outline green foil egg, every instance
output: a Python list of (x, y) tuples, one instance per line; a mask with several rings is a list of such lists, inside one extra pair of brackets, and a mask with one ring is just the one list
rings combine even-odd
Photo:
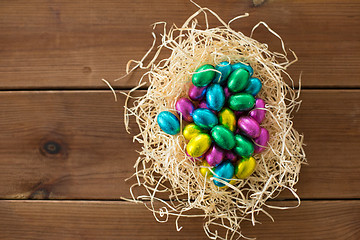
[(200, 133), (204, 132), (203, 131), (200, 127), (193, 123), (189, 123), (191, 124), (187, 124), (184, 128), (183, 131), (183, 135), (185, 138), (185, 139), (190, 141), (191, 139)]
[(240, 135), (235, 135), (235, 145), (236, 143), (234, 150), (236, 154), (242, 157), (250, 157), (254, 152), (254, 146), (251, 140), (244, 136)]
[(235, 147), (235, 141), (233, 133), (227, 128), (226, 127), (221, 125), (216, 125), (218, 126), (213, 127), (211, 131), (211, 135), (213, 139), (218, 146), (223, 149), (230, 150)]
[(215, 69), (212, 65), (208, 64), (207, 64), (198, 68), (195, 72), (192, 77), (192, 84), (198, 87), (202, 87), (206, 86), (210, 83), (211, 83), (215, 76), (216, 75)]
[(235, 131), (236, 127), (236, 117), (233, 111), (228, 108), (222, 108), (224, 109), (220, 111), (218, 115), (219, 123), (222, 125), (226, 127), (233, 132)]
[(188, 154), (192, 157), (199, 157), (202, 155), (210, 148), (211, 144), (211, 138), (208, 134), (202, 133), (199, 134), (195, 136), (196, 137), (191, 138), (190, 142), (187, 144), (186, 149)]
[(247, 86), (249, 82), (249, 72), (247, 71), (243, 68), (241, 68), (234, 70), (229, 76), (227, 85), (228, 89), (232, 92), (239, 92), (245, 89)]
[(251, 94), (245, 93), (240, 93), (233, 95), (230, 97), (228, 102), (231, 109), (235, 111), (246, 111), (252, 109), (255, 104), (255, 99)]

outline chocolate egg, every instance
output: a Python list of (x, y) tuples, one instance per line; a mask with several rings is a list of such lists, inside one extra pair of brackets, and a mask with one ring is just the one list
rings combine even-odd
[(217, 125), (218, 123), (218, 119), (216, 115), (208, 109), (201, 108), (197, 108), (193, 113), (193, 120), (195, 124), (204, 129), (210, 129)]
[(248, 84), (249, 80), (249, 72), (247, 71), (243, 68), (239, 68), (239, 69), (234, 70), (230, 75), (227, 82), (227, 86), (231, 92), (239, 92), (245, 89)]
[(235, 176), (240, 179), (244, 179), (250, 176), (254, 171), (256, 167), (256, 160), (252, 157), (248, 157), (250, 158), (244, 158), (236, 162), (235, 167)]
[(235, 141), (233, 133), (227, 128), (221, 125), (220, 125), (213, 127), (211, 131), (211, 135), (216, 144), (223, 149), (229, 150), (235, 147)]
[(216, 72), (214, 70), (216, 69), (211, 65), (209, 63), (198, 68), (195, 72), (192, 77), (192, 82), (195, 86), (200, 87), (202, 87), (206, 86), (210, 83), (211, 83), (215, 76)]
[(219, 147), (214, 144), (210, 149), (206, 152), (205, 157), (206, 160), (210, 166), (216, 166), (222, 162), (224, 158), (225, 152), (224, 154), (224, 150), (223, 150)]
[(211, 139), (209, 135), (205, 133), (200, 133), (191, 139), (189, 143), (187, 144), (186, 149), (187, 153), (192, 157), (199, 157), (202, 155), (210, 148), (211, 144)]
[(263, 99), (257, 98), (255, 102), (255, 104), (254, 109), (250, 111), (249, 115), (253, 118), (254, 118), (260, 125), (264, 118), (265, 118), (266, 110), (262, 110), (265, 109), (265, 103)]
[(232, 95), (229, 99), (229, 106), (232, 110), (237, 111), (246, 111), (252, 108), (255, 104), (255, 99), (251, 94), (245, 93), (238, 93), (234, 95)]
[(218, 113), (215, 111), (210, 109), (207, 104), (206, 101), (207, 100), (203, 100), (198, 104), (198, 108), (201, 108), (208, 109), (216, 115)]
[(189, 89), (188, 95), (190, 99), (194, 101), (198, 101), (202, 100), (205, 95), (206, 91), (206, 87), (198, 87), (192, 84)]
[(232, 64), (232, 71), (236, 70), (240, 68), (243, 68), (249, 72), (249, 76), (251, 77), (252, 76), (254, 71), (253, 72), (253, 68), (249, 65), (242, 63), (234, 63), (236, 64)]
[[(192, 116), (194, 109), (195, 111), (195, 107), (194, 105), (189, 99), (185, 98), (181, 98), (176, 102), (175, 107), (179, 114), (184, 120), (188, 122), (192, 122), (193, 120)], [(180, 114), (181, 112), (181, 116)]]
[(226, 101), (232, 94), (228, 88), (229, 87), (224, 87), (223, 89), (224, 91)]
[[(237, 179), (236, 181), (237, 177), (234, 175), (233, 174), (232, 180), (230, 180), (229, 184), (233, 185), (237, 183)], [(219, 188), (226, 189), (229, 187), (227, 185), (224, 186)]]
[(236, 144), (233, 151), (239, 156), (244, 157), (250, 157), (254, 152), (254, 147), (252, 141), (246, 137), (241, 135), (235, 135), (235, 144)]
[(214, 168), (213, 168), (208, 164), (206, 160), (202, 161), (202, 162), (200, 166), (200, 172), (202, 175), (203, 176), (208, 178), (212, 176), (213, 176), (213, 174), (210, 169), (212, 169), (214, 172)]
[(215, 83), (221, 84), (221, 85), (225, 83), (232, 70), (232, 68), (229, 62), (225, 61), (223, 62), (222, 62), (215, 67), (216, 70), (221, 71), (219, 72), (221, 73), (217, 72), (213, 81)]
[(216, 111), (220, 111), (224, 105), (225, 103), (225, 95), (223, 89), (220, 85), (221, 84), (213, 84), (209, 86), (206, 92), (206, 102), (208, 107), (212, 110)]
[(225, 151), (224, 160), (229, 160), (233, 163), (235, 163), (236, 162), (238, 158), (236, 154), (232, 151), (231, 150), (227, 150)]
[(243, 134), (251, 138), (257, 138), (260, 134), (260, 130), (261, 128), (259, 124), (256, 120), (249, 116), (241, 116), (243, 117), (239, 117), (237, 124), (238, 128), (240, 129)]
[(219, 123), (224, 126), (226, 127), (233, 132), (235, 131), (236, 125), (236, 117), (233, 111), (228, 108), (223, 108), (219, 113), (218, 115)]
[(185, 148), (185, 152), (186, 154), (190, 159), (190, 160), (194, 162), (201, 161), (203, 158), (203, 156), (195, 157), (190, 156)]
[(261, 128), (259, 137), (258, 137), (253, 141), (256, 143), (254, 147), (254, 153), (259, 153), (263, 151), (268, 145), (269, 137), (269, 133), (266, 128)]
[(187, 124), (184, 128), (183, 131), (183, 135), (185, 138), (185, 139), (190, 141), (191, 139), (192, 138), (199, 134), (200, 133), (204, 132), (204, 130), (200, 128), (200, 127), (193, 123), (189, 123), (191, 124)]
[(234, 174), (234, 168), (233, 164), (229, 161), (224, 161), (224, 162), (219, 165), (219, 166), (215, 168), (213, 177), (215, 178), (213, 181), (216, 186), (221, 187), (225, 186), (226, 185), (217, 180), (215, 179), (220, 179), (224, 181), (229, 182), (233, 176)]
[(254, 96), (254, 97), (258, 94), (262, 87), (262, 85), (261, 81), (257, 78), (250, 78), (249, 82), (247, 86), (244, 91), (246, 93), (248, 93)]
[(172, 135), (174, 135), (180, 132), (180, 123), (177, 117), (172, 113), (168, 111), (163, 111), (159, 113), (157, 117), (157, 122), (160, 128), (166, 133)]

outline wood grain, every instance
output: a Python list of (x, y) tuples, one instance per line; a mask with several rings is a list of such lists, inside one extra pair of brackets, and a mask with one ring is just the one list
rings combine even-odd
[[(117, 199), (121, 196), (129, 197), (129, 187), (132, 182), (123, 181), (134, 173), (132, 167), (137, 157), (135, 150), (140, 148), (140, 145), (132, 143), (132, 137), (126, 133), (123, 124), (123, 112), (124, 96), (119, 94), (119, 102), (115, 104), (112, 94), (108, 91), (42, 91), (20, 92), (0, 92), (0, 126), (2, 130), (0, 138), (0, 198), (5, 199)], [(359, 158), (360, 130), (359, 126), (360, 98), (360, 90), (303, 90), (302, 95), (303, 105), (294, 120), (296, 129), (305, 135), (306, 151), (310, 165), (302, 167), (298, 192), (302, 198), (359, 198), (360, 166)], [(287, 193), (281, 197), (289, 198), (291, 194)], [(135, 134), (136, 125), (132, 126)]]
[[(158, 239), (192, 239), (206, 239), (202, 226), (203, 219), (199, 218), (181, 219), (179, 223), (183, 228), (179, 233), (176, 230), (173, 216), (168, 223), (161, 224), (156, 222), (151, 213), (140, 204), (122, 202), (84, 201), (0, 201), (0, 238), (4, 240), (39, 239), (53, 240), (58, 239), (64, 240), (69, 239), (105, 239), (109, 240), (128, 239)], [(243, 234), (249, 237), (257, 237), (258, 240), (267, 239), (321, 240), (325, 239), (356, 240), (360, 238), (360, 201), (305, 201), (299, 208), (290, 210), (273, 210), (269, 211), (275, 219), (274, 223), (262, 214), (258, 218), (263, 224), (252, 226), (248, 223), (243, 223)], [(283, 202), (274, 202), (273, 205), (283, 205)], [(293, 205), (294, 202), (286, 202)]]
[[(151, 24), (158, 21), (165, 21), (181, 25), (197, 8), (189, 1), (170, 0), (138, 1), (106, 1), (84, 0), (80, 1), (60, 0), (47, 1), (43, 0), (27, 1), (0, 1), (0, 72), (1, 76), (0, 89), (81, 89), (106, 88), (105, 84), (99, 80), (103, 78), (110, 80), (123, 76), (126, 64), (129, 59), (139, 59), (151, 45)], [(330, 0), (326, 1), (308, 0), (298, 0), (294, 1), (278, 0), (267, 1), (256, 8), (250, 0), (212, 1), (199, 0), (195, 2), (217, 12), (226, 21), (246, 12), (250, 13), (250, 17), (234, 23), (232, 27), (249, 35), (252, 27), (259, 21), (264, 21), (282, 36), (288, 47), (297, 53), (300, 61), (288, 70), (296, 79), (303, 70), (303, 87), (359, 87), (360, 83), (356, 77), (360, 74), (358, 66), (360, 62), (360, 32), (356, 31), (360, 15), (360, 2), (356, 0)], [(269, 44), (272, 50), (279, 50), (280, 45), (278, 39), (261, 29), (253, 35), (258, 40)], [(113, 84), (118, 88), (135, 86), (140, 72)], [(215, 19), (211, 18), (211, 24), (217, 25)]]

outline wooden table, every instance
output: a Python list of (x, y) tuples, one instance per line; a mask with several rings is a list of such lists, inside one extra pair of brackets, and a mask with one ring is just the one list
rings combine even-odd
[[(0, 129), (0, 239), (206, 239), (202, 229), (202, 219), (184, 219), (180, 221), (184, 229), (177, 233), (172, 217), (167, 224), (157, 223), (150, 212), (141, 205), (120, 201), (119, 197), (130, 197), (129, 190), (130, 183), (123, 180), (133, 173), (133, 164), (137, 157), (135, 150), (139, 147), (125, 131), (123, 123), (123, 96), (117, 104), (101, 78), (111, 80), (124, 75), (126, 62), (130, 59), (139, 59), (151, 45), (151, 24), (157, 21), (180, 24), (197, 9), (190, 1), (169, 0), (142, 1), (90, 0), (86, 1), (58, 0), (11, 1), (3, 0), (0, 4)], [(197, 0), (198, 4), (214, 10), (226, 21), (247, 11), (251, 16), (234, 24), (233, 28), (249, 35), (253, 25), (263, 20), (282, 36), (288, 47), (296, 52), (300, 60), (289, 71), (296, 78), (302, 71), (302, 108), (295, 115), (295, 127), (304, 134), (309, 165), (302, 168), (298, 190), (302, 203), (298, 209), (284, 211), (276, 210), (269, 212), (276, 218), (274, 223), (264, 216), (259, 219), (264, 223), (254, 227), (244, 224), (244, 234), (261, 239), (360, 239), (360, 80), (360, 2), (356, 0), (296, 0), (270, 0), (255, 8), (250, 0), (211, 1)], [(118, 90), (128, 90), (135, 86), (140, 73), (111, 84)], [(253, 37), (279, 48), (278, 40), (260, 29)], [(297, 203), (287, 194), (272, 204), (289, 205)]]

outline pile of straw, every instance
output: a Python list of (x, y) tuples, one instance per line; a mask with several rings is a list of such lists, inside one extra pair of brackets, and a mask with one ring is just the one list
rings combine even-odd
[[(154, 44), (140, 61), (130, 61), (127, 66), (127, 74), (138, 68), (147, 70), (139, 82), (139, 86), (129, 92), (125, 107), (125, 125), (129, 133), (129, 119), (135, 119), (141, 132), (133, 138), (143, 145), (134, 166), (135, 172), (133, 176), (137, 181), (130, 189), (134, 201), (144, 203), (154, 214), (156, 220), (160, 222), (167, 221), (170, 215), (176, 216), (176, 226), (179, 231), (178, 220), (182, 217), (203, 217), (205, 234), (211, 239), (234, 239), (242, 237), (240, 223), (246, 219), (256, 223), (255, 216), (261, 212), (271, 216), (264, 210), (264, 206), (272, 208), (266, 201), (277, 197), (280, 192), (287, 189), (300, 201), (294, 186), (298, 181), (301, 164), (306, 161), (303, 145), (303, 138), (293, 127), (291, 112), (299, 106), (298, 93), (284, 82), (283, 76), (291, 78), (286, 72), (287, 67), (297, 60), (296, 56), (292, 51), (293, 61), (289, 61), (282, 39), (262, 21), (253, 28), (252, 33), (258, 26), (263, 25), (281, 41), (283, 53), (270, 52), (267, 45), (259, 42), (254, 39), (234, 30), (230, 26), (231, 22), (247, 16), (248, 14), (236, 17), (227, 24), (214, 12), (206, 8), (201, 8), (195, 13), (180, 27), (172, 26), (168, 30), (166, 23), (155, 23), (154, 28), (163, 25), (163, 32), (160, 36), (161, 44), (156, 48), (156, 34), (153, 33)], [(266, 101), (266, 118), (262, 124), (270, 133), (268, 150), (254, 156), (258, 163), (254, 174), (244, 180), (237, 179), (234, 185), (227, 184), (227, 189), (215, 187), (211, 179), (206, 179), (200, 174), (198, 163), (191, 161), (185, 153), (186, 142), (181, 133), (172, 137), (161, 130), (156, 121), (157, 114), (165, 110), (175, 112), (176, 100), (187, 95), (193, 73), (200, 66), (206, 64), (216, 65), (223, 61), (232, 63), (241, 62), (250, 64), (254, 70), (254, 76), (262, 81), (263, 87), (258, 96)], [(222, 26), (210, 28), (206, 14), (213, 14)], [(144, 85), (149, 85), (145, 95), (140, 97), (131, 96), (132, 92)], [(135, 196), (133, 188), (141, 186), (149, 194)], [(196, 18), (200, 14), (205, 14), (205, 27), (201, 28)], [(169, 58), (158, 59), (160, 51), (169, 51)], [(219, 236), (218, 227), (226, 229), (223, 235)], [(128, 108), (127, 103), (131, 97), (135, 102)], [(202, 214), (193, 215), (193, 209), (201, 210)], [(162, 207), (156, 209), (155, 202), (160, 202)], [(167, 201), (163, 200), (164, 193), (168, 197)]]

